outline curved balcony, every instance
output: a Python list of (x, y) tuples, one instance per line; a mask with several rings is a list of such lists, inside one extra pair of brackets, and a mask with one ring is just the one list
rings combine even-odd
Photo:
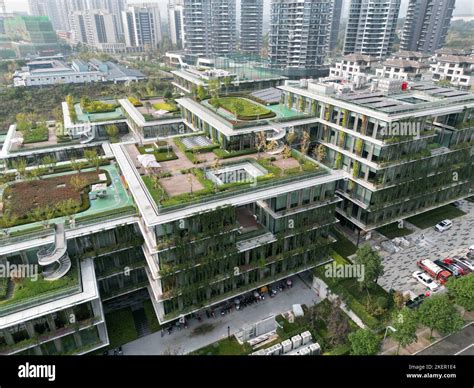
[(68, 254), (66, 253), (59, 261), (59, 266), (54, 265), (56, 268), (53, 269), (48, 271), (44, 271), (43, 274), (45, 280), (50, 281), (58, 280), (59, 279), (67, 273), (70, 269), (72, 264)]

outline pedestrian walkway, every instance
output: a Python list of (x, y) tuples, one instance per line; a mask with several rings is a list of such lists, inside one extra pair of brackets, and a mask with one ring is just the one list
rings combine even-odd
[[(176, 327), (170, 335), (165, 329), (163, 335), (160, 331), (138, 339), (123, 346), (124, 355), (151, 355), (174, 354), (186, 354), (197, 350), (221, 339), (227, 338), (229, 329), (232, 336), (245, 325), (252, 324), (271, 315), (277, 315), (292, 309), (293, 304), (304, 304), (311, 306), (320, 301), (312, 288), (308, 286), (312, 282), (304, 282), (298, 277), (292, 277), (293, 287), (277, 294), (274, 298), (267, 297), (264, 301), (248, 306), (241, 310), (232, 312), (223, 316), (218, 315), (214, 318), (206, 318), (205, 314), (200, 323), (195, 319), (188, 321), (188, 328), (179, 330)], [(212, 325), (210, 330), (197, 335), (195, 329), (205, 325)]]

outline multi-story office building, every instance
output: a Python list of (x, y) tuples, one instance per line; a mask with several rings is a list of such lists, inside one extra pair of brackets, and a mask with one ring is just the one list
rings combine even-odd
[(94, 48), (100, 49), (107, 44), (115, 44), (119, 43), (119, 39), (117, 33), (115, 20), (115, 16), (106, 11), (95, 9), (73, 12), (70, 19), (74, 42), (78, 43), (80, 42)]
[(271, 13), (269, 43), (269, 61), (271, 67), (286, 70), (287, 74), (304, 75), (318, 75), (318, 71), (322, 68), (328, 49), (331, 31), (332, 11), (332, 0), (274, 0), (271, 4)]
[(402, 50), (421, 51), (419, 52), (433, 53), (444, 45), (455, 5), (455, 0), (410, 0), (401, 37), (400, 47)]
[(342, 13), (343, 0), (334, 0), (333, 7), (331, 26), (331, 30), (329, 46), (329, 50), (332, 51), (336, 48), (338, 42), (338, 38)]
[(263, 40), (263, 0), (241, 0), (240, 31), (240, 39), (239, 43), (240, 51), (252, 54), (259, 55), (262, 48)]
[[(0, 155), (5, 174), (2, 182), (3, 208), (0, 259), (5, 265), (21, 264), (32, 273), (2, 281), (2, 290), (11, 290), (0, 303), (0, 353), (9, 354), (83, 354), (109, 344), (104, 311), (120, 304), (120, 297), (136, 291), (150, 300), (159, 323), (164, 324), (185, 316), (237, 302), (241, 296), (331, 261), (332, 228), (338, 221), (360, 230), (368, 231), (471, 195), (474, 134), (474, 94), (426, 83), (413, 83), (410, 90), (393, 90), (390, 95), (373, 89), (340, 95), (333, 93), (332, 84), (306, 80), (281, 85), (282, 100), (270, 103), (267, 95), (242, 97), (240, 104), (260, 103), (259, 113), (242, 115), (230, 107), (217, 108), (206, 98), (181, 97), (175, 101), (179, 109), (172, 112), (149, 112), (143, 101), (109, 100), (107, 113), (91, 113), (88, 100), (63, 102), (65, 134), (61, 143), (18, 148), (15, 124), (10, 128)], [(41, 179), (25, 182), (26, 174), (14, 170), (22, 158), (30, 172), (47, 157), (54, 157), (58, 165), (47, 163)], [(75, 191), (70, 187), (73, 174), (79, 174), (76, 163), (84, 160), (85, 150), (95, 150), (101, 159), (81, 168), (83, 187)], [(107, 125), (119, 125), (121, 134), (129, 131), (138, 141), (107, 142)], [(144, 163), (143, 153), (167, 156), (159, 163)], [(166, 150), (155, 149), (157, 136), (167, 141)], [(30, 280), (34, 274), (46, 288)], [(286, 134), (294, 132), (293, 141)], [(45, 211), (34, 209), (41, 204)]]
[(400, 6), (400, 0), (351, 0), (344, 44), (344, 54), (354, 53), (358, 53), (380, 57), (388, 56), (391, 52), (395, 36), (395, 32)]
[(301, 106), (305, 112), (313, 112), (317, 119), (311, 129), (312, 139), (325, 147), (323, 161), (328, 167), (345, 172), (347, 180), (338, 183), (337, 192), (343, 200), (338, 206), (337, 212), (342, 222), (358, 229), (366, 231), (443, 205), (468, 195), (472, 186), (473, 172), (472, 168), (473, 158), (472, 154), (474, 130), (472, 123), (474, 95), (428, 83), (414, 84), (409, 92), (400, 88), (389, 95), (375, 91), (361, 91), (345, 95), (336, 95), (329, 86), (310, 82), (305, 86), (296, 85), (280, 86), (285, 94), (285, 102), (290, 106)]
[(169, 32), (171, 43), (175, 46), (179, 48), (183, 48), (184, 30), (184, 15), (183, 0), (171, 0), (168, 4), (168, 22)]
[(138, 3), (136, 4), (129, 4), (126, 9), (122, 14), (122, 18), (124, 27), (125, 41), (127, 46), (134, 47), (140, 47), (146, 49), (153, 49), (158, 47), (162, 40), (160, 12), (159, 7), (157, 3)]
[(236, 47), (236, 4), (235, 0), (184, 0), (184, 34), (185, 48), (189, 53), (207, 56), (225, 56), (235, 51)]

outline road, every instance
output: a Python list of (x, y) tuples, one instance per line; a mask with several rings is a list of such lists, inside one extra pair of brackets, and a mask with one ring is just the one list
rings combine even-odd
[(461, 330), (444, 338), (416, 354), (419, 355), (474, 355), (474, 322), (471, 323)]

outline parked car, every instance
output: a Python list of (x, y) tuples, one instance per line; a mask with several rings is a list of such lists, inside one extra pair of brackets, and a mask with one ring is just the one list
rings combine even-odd
[(467, 267), (470, 271), (474, 271), (474, 260), (471, 260), (467, 258), (455, 258), (454, 261), (460, 265), (463, 266)]
[(471, 245), (469, 248), (467, 255), (468, 258), (470, 259), (474, 259), (474, 245)]
[(466, 266), (462, 263), (460, 263), (451, 258), (447, 258), (442, 261), (444, 262), (451, 265), (458, 270), (459, 274), (462, 275), (466, 275), (472, 271)]
[(442, 232), (451, 228), (452, 226), (452, 221), (448, 219), (446, 219), (440, 222), (434, 227), (436, 231)]
[(463, 275), (462, 270), (457, 266), (453, 264), (452, 260), (448, 259), (443, 259), (441, 260), (439, 259), (434, 261), (435, 264), (449, 272), (456, 277)]
[(405, 305), (406, 305), (406, 307), (413, 309), (418, 308), (421, 303), (423, 302), (426, 297), (424, 294), (421, 294), (419, 295), (413, 299), (407, 301)]
[(426, 287), (427, 287), (432, 291), (438, 289), (439, 285), (429, 276), (423, 272), (421, 271), (415, 271), (412, 276), (416, 279)]

